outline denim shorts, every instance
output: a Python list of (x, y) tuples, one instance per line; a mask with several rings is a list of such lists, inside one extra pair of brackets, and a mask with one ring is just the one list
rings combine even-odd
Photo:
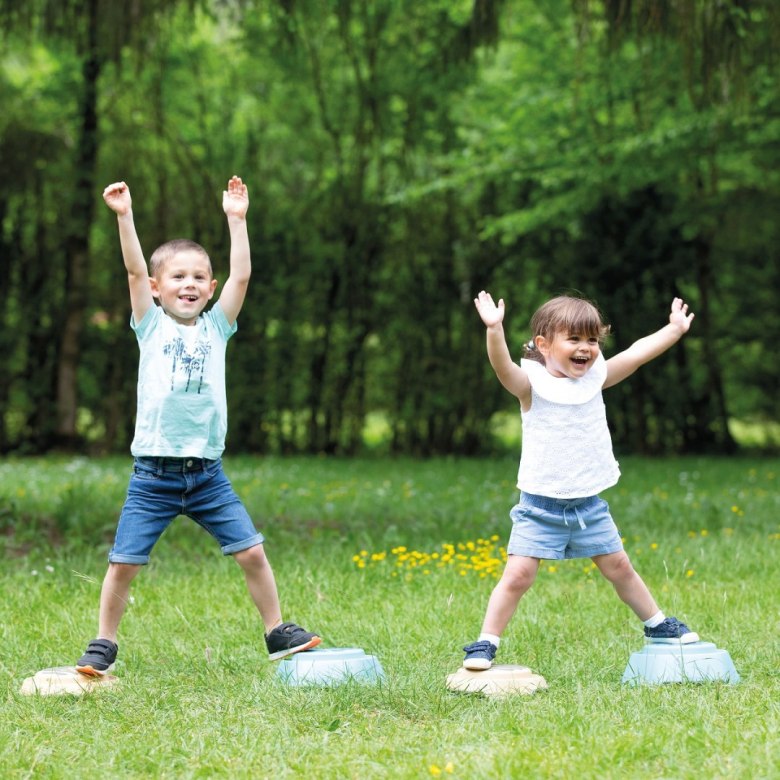
[(115, 563), (148, 564), (150, 552), (164, 531), (178, 515), (188, 516), (204, 528), (219, 542), (223, 554), (227, 555), (247, 549), (264, 541), (263, 535), (257, 531), (248, 513), (223, 471), (221, 459), (215, 460), (187, 458), (137, 457), (134, 462), (126, 500), (121, 512), (114, 543), (109, 555), (109, 561)]
[(519, 503), (509, 512), (513, 525), (507, 548), (507, 554), (544, 559), (583, 558), (618, 552), (624, 549), (620, 534), (611, 516), (607, 502), (598, 496), (570, 499), (555, 499), (521, 492)]

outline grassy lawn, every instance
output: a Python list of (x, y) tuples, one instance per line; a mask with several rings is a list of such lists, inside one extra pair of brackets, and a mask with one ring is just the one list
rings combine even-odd
[(461, 646), (476, 637), (490, 590), (500, 572), (514, 492), (514, 459), (408, 461), (226, 458), (226, 471), (265, 535), (286, 616), (318, 631), (330, 647), (361, 647), (378, 657), (387, 675), (382, 685), (300, 689), (281, 684), (265, 654), (261, 626), (238, 569), (195, 524), (181, 518), (165, 534), (136, 583), (120, 635), (119, 688), (82, 697), (21, 697), (21, 680), (44, 667), (72, 664), (95, 631), (100, 583), (129, 472), (129, 458), (10, 460), (0, 464), (0, 621), (3, 716), (0, 720), (0, 769), (3, 777), (242, 778), (326, 777), (331, 778), (774, 778), (780, 765), (780, 715), (778, 573), (780, 569), (780, 462), (776, 459), (621, 459), (622, 483), (605, 493), (633, 561), (665, 611), (683, 619), (705, 639), (730, 652), (742, 682), (630, 687), (619, 683), (630, 654), (643, 646), (641, 626), (587, 560), (544, 565), (502, 641), (498, 662), (525, 664), (546, 678), (549, 688), (530, 697), (485, 698), (448, 692), (443, 680), (461, 664)]

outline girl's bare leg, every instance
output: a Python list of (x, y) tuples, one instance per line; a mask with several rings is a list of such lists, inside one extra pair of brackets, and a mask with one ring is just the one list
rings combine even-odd
[(509, 555), (506, 565), (500, 580), (492, 592), (488, 604), (482, 628), (482, 633), (501, 635), (515, 612), (521, 598), (530, 588), (534, 581), (538, 571), (540, 561), (536, 558), (521, 556)]
[(610, 581), (621, 600), (629, 606), (642, 621), (648, 620), (659, 612), (659, 608), (646, 585), (639, 575), (634, 569), (627, 555), (624, 551), (597, 556), (592, 559), (606, 579)]

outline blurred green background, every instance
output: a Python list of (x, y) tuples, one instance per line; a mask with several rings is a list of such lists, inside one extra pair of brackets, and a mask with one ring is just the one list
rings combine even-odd
[(551, 294), (574, 289), (596, 300), (613, 328), (607, 354), (664, 325), (672, 297), (682, 295), (697, 315), (692, 331), (678, 346), (610, 393), (607, 402), (616, 449), (623, 453), (730, 453), (740, 448), (777, 449), (780, 437), (777, 393), (780, 101), (777, 60), (780, 8), (773, 0), (372, 0), (217, 0), (109, 2), (0, 1), (0, 277), (3, 287), (0, 332), (0, 452), (34, 454), (52, 451), (127, 452), (134, 422), (137, 354), (114, 216), (100, 201), (104, 185), (120, 179), (130, 184), (139, 234), (146, 254), (167, 239), (186, 235), (208, 248), (219, 280), (227, 274), (228, 238), (220, 201), (228, 176), (239, 173), (249, 185), (254, 278), (228, 355), (229, 451), (269, 454), (322, 453), (484, 454), (517, 447), (519, 415), (489, 369), (473, 297), (481, 288), (506, 299), (509, 344), (518, 359), (532, 311)]

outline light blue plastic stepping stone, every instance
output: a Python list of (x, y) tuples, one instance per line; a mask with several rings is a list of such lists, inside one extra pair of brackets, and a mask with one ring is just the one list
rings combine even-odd
[(696, 642), (688, 644), (648, 644), (639, 651), (632, 653), (621, 681), (629, 685), (719, 681), (735, 685), (740, 679), (728, 652), (709, 642)]
[(332, 648), (318, 649), (297, 653), (280, 661), (277, 667), (277, 676), (285, 683), (292, 686), (311, 685), (329, 686), (344, 683), (353, 680), (360, 683), (374, 684), (384, 679), (384, 672), (377, 658), (372, 655), (367, 655), (361, 648)]

